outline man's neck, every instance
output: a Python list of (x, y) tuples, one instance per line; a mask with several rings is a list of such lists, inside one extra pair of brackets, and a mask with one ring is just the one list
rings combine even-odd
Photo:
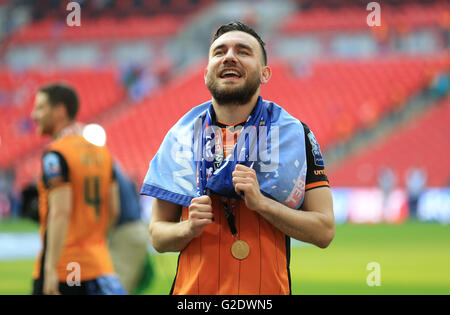
[(241, 122), (247, 120), (247, 119), (256, 105), (260, 93), (255, 93), (255, 94), (248, 103), (240, 105), (229, 104), (223, 105), (219, 105), (213, 98), (213, 106), (216, 116), (216, 120), (229, 125), (233, 125)]
[(74, 124), (74, 121), (69, 121), (65, 120), (67, 121), (62, 121), (56, 125), (54, 129), (52, 134), (52, 138), (55, 139), (59, 138), (63, 131), (70, 126)]

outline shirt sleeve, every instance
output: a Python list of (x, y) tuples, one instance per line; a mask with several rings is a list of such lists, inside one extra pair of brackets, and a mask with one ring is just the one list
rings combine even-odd
[(44, 154), (43, 159), (43, 174), (42, 178), (47, 190), (69, 182), (69, 172), (66, 160), (60, 153), (53, 151), (49, 151)]
[(305, 137), (305, 145), (307, 164), (307, 172), (305, 184), (305, 191), (321, 187), (329, 187), (329, 181), (326, 174), (324, 162), (320, 147), (313, 133), (306, 124), (302, 123), (303, 125)]

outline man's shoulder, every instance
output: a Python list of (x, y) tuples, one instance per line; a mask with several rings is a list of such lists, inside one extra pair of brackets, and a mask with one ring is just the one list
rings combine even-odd
[(73, 144), (78, 142), (78, 143), (83, 141), (85, 139), (81, 136), (83, 135), (67, 135), (56, 139), (50, 142), (49, 147), (60, 147), (69, 146)]
[(296, 124), (300, 126), (304, 123), (300, 119), (296, 117), (295, 117), (289, 113), (286, 109), (276, 103), (272, 101), (266, 100), (264, 100), (264, 105), (268, 107), (270, 114), (271, 112), (271, 117), (272, 123), (278, 125), (283, 126), (287, 126), (291, 124)]
[(70, 156), (77, 156), (86, 152), (88, 152), (91, 154), (101, 154), (105, 156), (109, 156), (111, 155), (110, 151), (107, 146), (99, 146), (92, 143), (87, 140), (81, 135), (68, 135), (57, 139), (51, 142), (47, 147), (46, 152), (51, 151), (59, 152), (62, 155), (67, 158)]

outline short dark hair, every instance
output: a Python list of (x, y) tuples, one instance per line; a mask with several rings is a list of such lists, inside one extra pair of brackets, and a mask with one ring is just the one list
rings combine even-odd
[(248, 25), (242, 22), (238, 21), (233, 21), (231, 22), (220, 26), (214, 35), (212, 39), (211, 44), (217, 39), (224, 34), (231, 31), (241, 31), (249, 34), (255, 38), (259, 43), (262, 50), (264, 62), (264, 65), (267, 65), (267, 55), (264, 42), (261, 38), (256, 32), (255, 30)]
[(66, 109), (69, 119), (74, 120), (78, 112), (79, 102), (77, 94), (74, 89), (66, 85), (57, 83), (46, 85), (40, 88), (39, 92), (45, 93), (48, 97), (49, 102), (52, 107), (56, 106), (58, 104), (63, 104)]

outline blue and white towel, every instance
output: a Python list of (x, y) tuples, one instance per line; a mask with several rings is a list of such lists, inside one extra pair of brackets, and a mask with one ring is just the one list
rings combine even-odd
[(259, 97), (257, 104), (247, 120), (239, 136), (234, 149), (215, 171), (213, 168), (216, 138), (221, 136), (220, 128), (215, 125), (215, 115), (211, 100), (194, 108), (185, 115), (170, 129), (157, 153), (151, 162), (140, 193), (188, 207), (193, 198), (206, 194), (208, 190), (220, 195), (232, 198), (241, 198), (236, 194), (232, 180), (232, 173), (237, 163), (255, 168), (261, 192), (266, 196), (295, 209), (299, 209), (303, 202), (307, 167), (306, 161), (304, 129), (300, 121), (296, 119), (275, 103), (266, 101)]

